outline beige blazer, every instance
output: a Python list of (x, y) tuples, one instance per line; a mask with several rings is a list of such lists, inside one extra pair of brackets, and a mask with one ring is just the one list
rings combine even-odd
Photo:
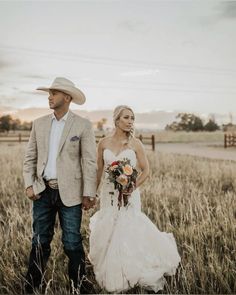
[[(95, 196), (96, 188), (96, 144), (92, 124), (87, 120), (69, 111), (60, 142), (57, 158), (57, 174), (59, 190), (62, 202), (67, 206), (73, 206), (82, 203), (82, 196)], [(45, 190), (45, 184), (42, 177), (47, 161), (49, 146), (49, 139), (52, 120), (52, 115), (47, 115), (37, 119), (33, 123), (32, 129), (25, 156), (23, 166), (23, 175), (26, 188), (32, 185), (35, 194), (39, 194)]]

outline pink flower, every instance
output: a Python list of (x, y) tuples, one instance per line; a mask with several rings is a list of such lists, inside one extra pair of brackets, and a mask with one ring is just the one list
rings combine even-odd
[(125, 175), (129, 176), (132, 175), (133, 171), (132, 167), (130, 165), (126, 164), (123, 168), (123, 173), (124, 171)]

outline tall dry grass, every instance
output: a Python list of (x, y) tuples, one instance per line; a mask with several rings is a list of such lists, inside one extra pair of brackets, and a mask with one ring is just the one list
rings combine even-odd
[[(167, 283), (163, 293), (202, 294), (211, 293), (236, 293), (236, 285), (235, 245), (236, 237), (236, 163), (231, 162), (201, 159), (188, 156), (183, 156), (149, 153), (149, 158), (151, 166), (151, 173), (149, 179), (142, 187), (142, 198), (143, 210), (161, 231), (173, 232), (176, 239), (182, 262), (175, 276), (167, 278)], [(6, 146), (0, 145), (0, 152), (0, 279), (0, 293), (22, 294), (23, 278), (26, 270), (31, 241), (31, 202), (27, 200), (24, 194), (22, 174), (22, 165), (24, 150), (24, 146)], [(60, 239), (61, 235), (58, 223), (52, 246), (52, 253), (45, 276), (48, 283), (46, 294), (65, 293), (67, 284), (67, 259), (64, 254)], [(88, 238), (89, 234), (88, 227), (89, 218), (94, 212), (84, 214), (82, 230), (86, 253), (88, 248)], [(92, 266), (87, 264), (88, 277), (94, 284), (96, 293), (105, 293), (96, 283), (92, 270)], [(136, 287), (132, 293), (143, 293), (146, 291)]]

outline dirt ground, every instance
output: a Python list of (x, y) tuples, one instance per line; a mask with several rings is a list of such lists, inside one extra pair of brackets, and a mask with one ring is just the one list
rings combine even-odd
[(168, 153), (184, 154), (215, 159), (230, 160), (236, 161), (236, 147), (230, 147), (225, 149), (221, 142), (217, 143), (216, 142), (212, 143), (208, 142), (202, 143), (203, 142), (199, 143), (157, 143), (156, 146), (156, 150), (161, 152)]

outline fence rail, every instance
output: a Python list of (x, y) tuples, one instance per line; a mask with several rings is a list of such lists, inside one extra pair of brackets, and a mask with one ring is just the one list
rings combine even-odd
[(155, 151), (156, 140), (155, 139), (155, 135), (147, 136), (143, 136), (141, 133), (138, 138), (139, 138), (142, 143), (147, 144), (151, 144), (152, 150), (153, 151)]
[[(29, 138), (29, 136), (20, 134), (13, 136), (0, 136), (0, 144), (1, 142), (12, 143), (16, 142), (20, 143), (24, 142), (28, 142)], [(155, 151), (155, 135), (147, 136), (145, 136), (141, 134), (136, 138), (139, 138), (142, 143), (146, 145), (151, 145), (152, 152), (153, 151)], [(96, 135), (96, 142), (97, 142), (106, 135)]]
[(236, 146), (236, 134), (232, 134), (229, 133), (225, 134), (224, 135), (224, 146), (225, 148), (230, 147)]

